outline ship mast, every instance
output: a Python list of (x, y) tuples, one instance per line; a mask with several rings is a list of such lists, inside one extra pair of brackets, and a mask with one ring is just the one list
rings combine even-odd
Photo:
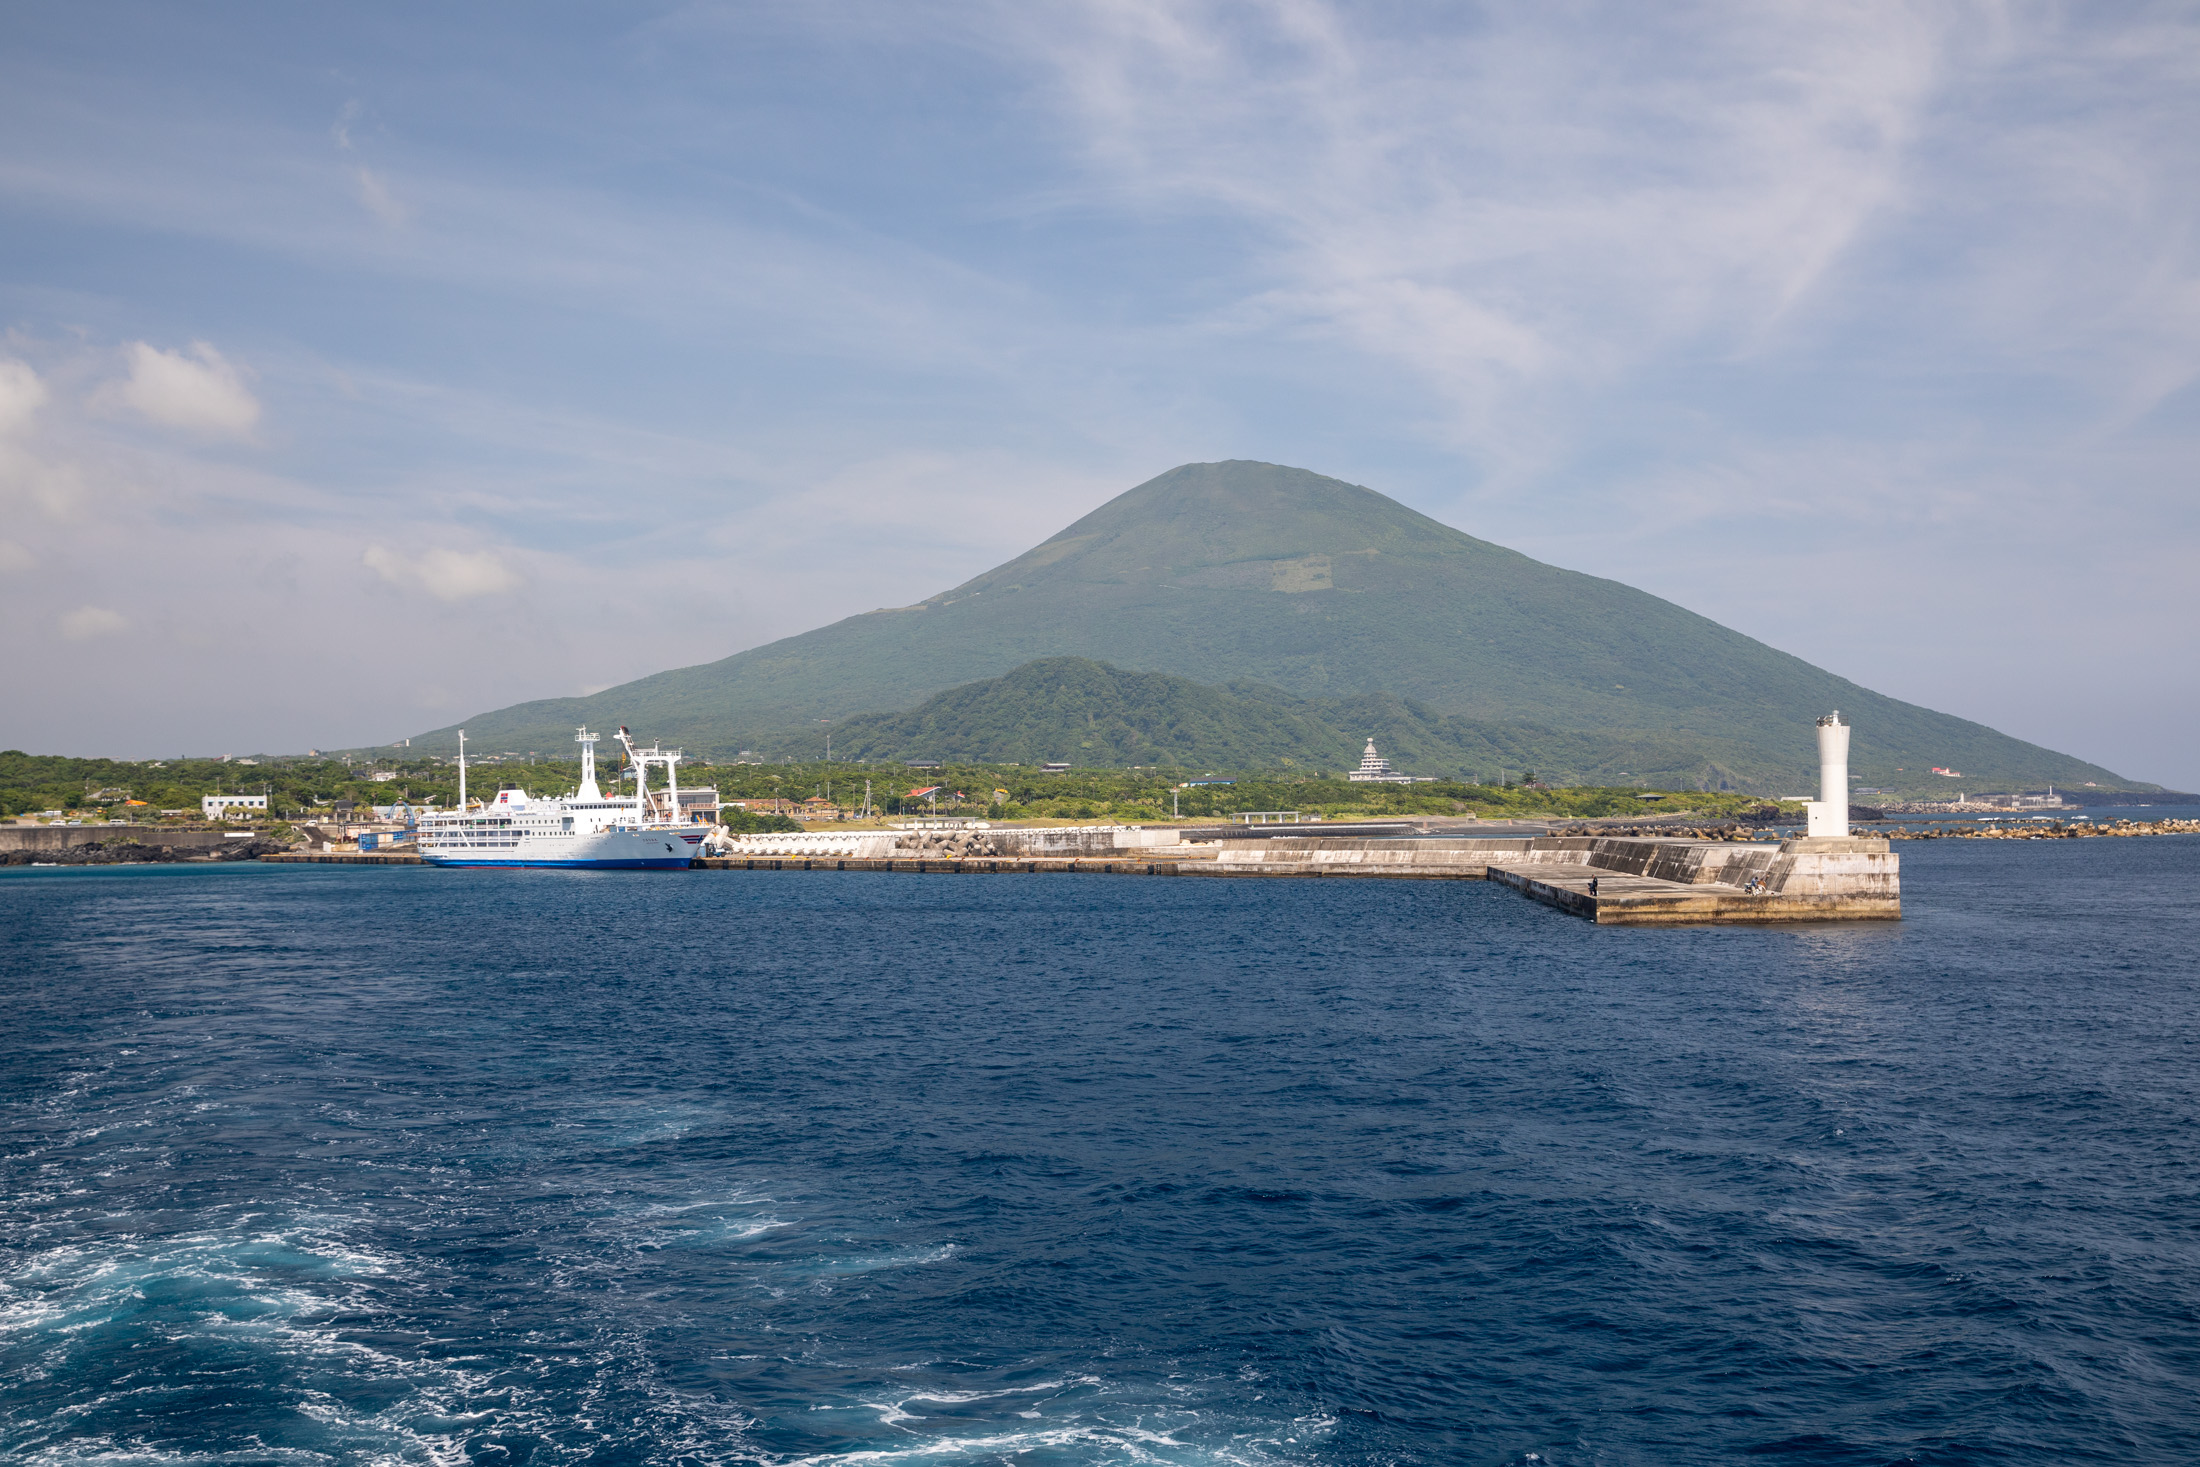
[(596, 781), (594, 749), (599, 737), (590, 733), (585, 726), (581, 726), (576, 733), (576, 741), (581, 747), (581, 778), (575, 797), (580, 800), (596, 801), (601, 799), (601, 793)]
[(459, 774), (458, 807), (460, 814), (464, 813), (467, 807), (465, 748), (465, 731), (461, 728), (458, 732), (459, 748), (458, 762)]

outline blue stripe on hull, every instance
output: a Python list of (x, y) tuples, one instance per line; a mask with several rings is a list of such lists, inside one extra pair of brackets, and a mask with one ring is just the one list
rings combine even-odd
[(693, 858), (691, 853), (674, 857), (623, 860), (617, 859), (533, 860), (457, 857), (423, 856), (424, 863), (443, 866), (548, 869), (687, 869)]

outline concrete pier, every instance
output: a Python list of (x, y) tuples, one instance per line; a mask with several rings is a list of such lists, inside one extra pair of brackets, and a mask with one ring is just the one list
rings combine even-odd
[(1901, 916), (1898, 859), (1883, 839), (1801, 839), (1776, 843), (1585, 837), (1335, 840), (1297, 836), (1210, 842), (1202, 846), (1123, 847), (1109, 856), (971, 856), (738, 855), (700, 858), (697, 867), (720, 870), (878, 871), (911, 874), (1087, 874), (1235, 878), (1352, 878), (1496, 881), (1539, 901), (1603, 925), (1752, 924), (1897, 919)]
[[(1106, 855), (963, 855), (738, 854), (697, 858), (694, 869), (733, 871), (875, 872), (920, 875), (1082, 874), (1226, 879), (1323, 878), (1495, 881), (1562, 911), (1605, 925), (1753, 924), (1896, 919), (1901, 917), (1898, 860), (1883, 839), (1797, 840), (1772, 843), (1595, 837), (1334, 840), (1286, 838), (1120, 848)], [(418, 856), (304, 852), (260, 857), (276, 864), (418, 865)]]
[(323, 864), (346, 865), (424, 865), (421, 857), (410, 854), (395, 854), (347, 852), (313, 852), (307, 851), (265, 855), (259, 858), (262, 862), (276, 864)]
[(1429, 839), (1384, 841), (1283, 840), (1221, 843), (1214, 873), (1255, 876), (1312, 874), (1496, 880), (1536, 899), (1601, 924), (1754, 923), (1900, 918), (1899, 860), (1885, 839), (1805, 838), (1773, 843), (1598, 837), (1545, 837), (1516, 840)]

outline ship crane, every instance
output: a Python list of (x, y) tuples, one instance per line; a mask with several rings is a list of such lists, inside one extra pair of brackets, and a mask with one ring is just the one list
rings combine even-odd
[[(653, 819), (676, 824), (682, 819), (678, 792), (676, 766), (684, 754), (680, 749), (666, 750), (654, 745), (645, 749), (636, 747), (627, 726), (621, 725), (617, 737), (636, 773), (636, 810), (638, 819), (645, 824), (654, 823)], [(649, 768), (651, 764), (661, 764), (665, 767), (667, 784), (662, 805), (649, 787)]]

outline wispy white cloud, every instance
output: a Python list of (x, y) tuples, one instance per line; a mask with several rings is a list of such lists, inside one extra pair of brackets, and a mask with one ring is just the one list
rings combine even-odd
[(50, 392), (30, 364), (15, 360), (0, 359), (0, 439), (22, 434), (29, 429), (40, 408), (47, 402)]
[(64, 637), (72, 641), (82, 641), (120, 635), (130, 630), (130, 621), (120, 613), (110, 608), (88, 604), (65, 613), (59, 619), (59, 628)]
[(1486, 449), (1553, 413), (1550, 391), (1605, 384), (1672, 348), (1746, 354), (1816, 292), (1879, 215), (1904, 201), (1909, 159), (1964, 9), (1888, 2), (1836, 8), (1699, 5), (1691, 8), (1488, 6), (1457, 27), (1430, 26), (1427, 16), (1290, 0), (1093, 3), (1043, 13), (1017, 8), (1000, 31), (1053, 70), (1105, 205), (1232, 218), (1253, 226), (1263, 284), (1224, 309), (1247, 330), (1295, 324), (1407, 369), (1451, 407), (1450, 441)]
[(49, 519), (66, 516), (81, 497), (81, 476), (73, 465), (53, 462), (34, 442), (40, 436), (38, 419), (53, 395), (47, 383), (31, 364), (16, 359), (0, 359), (0, 508), (34, 510)]
[(378, 544), (367, 547), (361, 562), (392, 585), (422, 590), (442, 601), (455, 602), (512, 591), (522, 584), (521, 577), (493, 551), (463, 551), (434, 545), (412, 554), (401, 553)]
[(211, 436), (246, 437), (262, 415), (260, 404), (244, 383), (239, 370), (208, 342), (194, 342), (189, 353), (164, 351), (139, 340), (128, 345), (129, 374), (119, 391), (120, 401), (150, 421)]
[(378, 220), (387, 227), (396, 228), (406, 224), (411, 217), (411, 210), (395, 196), (382, 175), (371, 169), (361, 168), (356, 171), (357, 191), (361, 204)]

